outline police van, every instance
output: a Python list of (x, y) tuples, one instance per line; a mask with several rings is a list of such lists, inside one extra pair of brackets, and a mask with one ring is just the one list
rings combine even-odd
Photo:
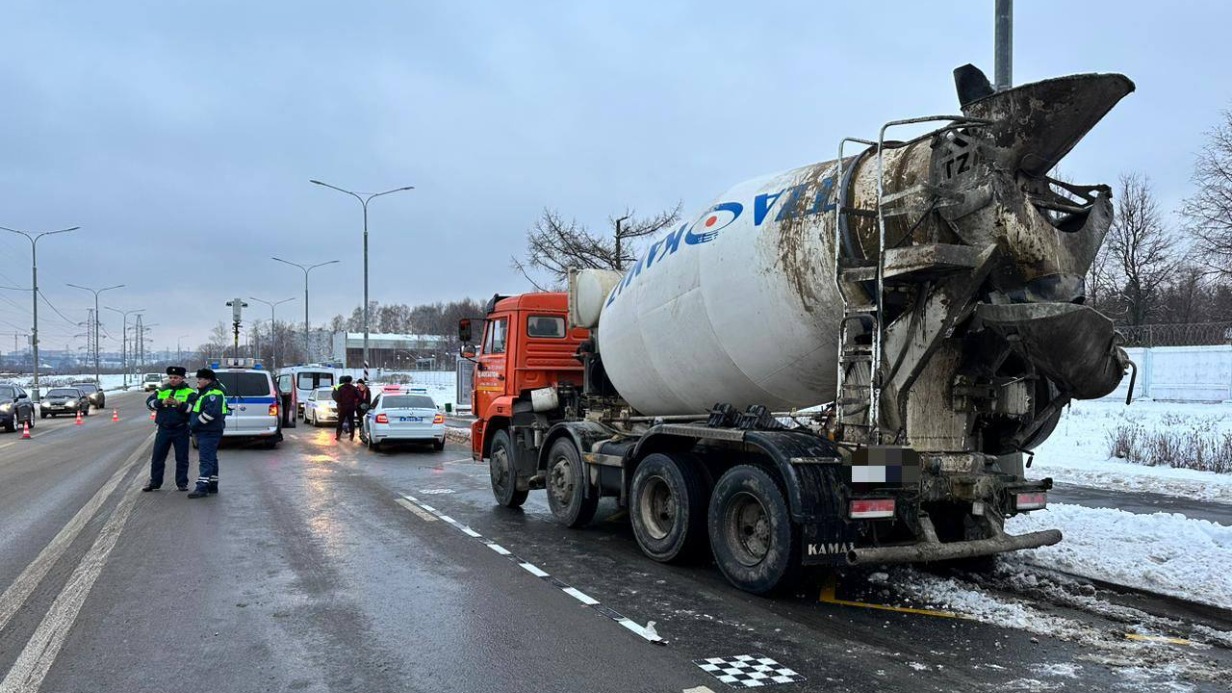
[(282, 439), (281, 412), (280, 398), (271, 373), (263, 368), (259, 360), (250, 358), (224, 359), (209, 365), (215, 371), (219, 388), (225, 393), (228, 411), (223, 437), (260, 440), (267, 449), (274, 449)]
[(327, 366), (316, 364), (285, 367), (278, 371), (277, 382), (279, 391), (285, 394), (293, 394), (297, 416), (302, 419), (304, 415), (304, 404), (312, 392), (320, 388), (332, 388), (336, 381), (335, 370)]

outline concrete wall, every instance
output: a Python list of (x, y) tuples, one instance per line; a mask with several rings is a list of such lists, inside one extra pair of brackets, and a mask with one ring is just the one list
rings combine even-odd
[[(1134, 398), (1179, 401), (1232, 401), (1232, 345), (1212, 346), (1160, 347), (1147, 348), (1139, 347), (1125, 349), (1138, 367), (1138, 375), (1134, 390)], [(1104, 400), (1125, 399), (1130, 379), (1128, 374), (1115, 392), (1107, 396)]]

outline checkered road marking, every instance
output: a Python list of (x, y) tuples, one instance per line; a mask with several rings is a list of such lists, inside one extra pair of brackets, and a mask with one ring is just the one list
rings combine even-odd
[(696, 665), (722, 682), (734, 688), (751, 688), (804, 681), (805, 677), (767, 657), (754, 654), (693, 660)]

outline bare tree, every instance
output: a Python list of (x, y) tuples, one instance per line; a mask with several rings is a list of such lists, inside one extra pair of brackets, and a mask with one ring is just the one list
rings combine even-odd
[(1232, 277), (1232, 111), (1224, 111), (1223, 122), (1207, 133), (1208, 141), (1198, 156), (1192, 180), (1199, 190), (1185, 201), (1181, 211), (1187, 221), (1188, 229), (1194, 238), (1196, 252), (1202, 256), (1204, 265), (1226, 277)]
[[(622, 270), (627, 263), (636, 259), (628, 241), (653, 235), (679, 220), (681, 208), (679, 202), (674, 208), (649, 217), (637, 217), (631, 209), (618, 218), (610, 218), (614, 230), (610, 237), (597, 235), (573, 219), (566, 221), (555, 210), (545, 209), (542, 216), (527, 233), (527, 250), (523, 259), (511, 258), (512, 264), (536, 289), (542, 291), (565, 285), (569, 268)], [(536, 281), (531, 273), (548, 275), (545, 281)]]
[(1137, 174), (1124, 174), (1120, 177), (1116, 214), (1106, 240), (1111, 258), (1111, 272), (1114, 284), (1125, 307), (1125, 320), (1131, 325), (1144, 325), (1160, 305), (1162, 290), (1174, 276), (1181, 261), (1176, 233), (1165, 225), (1160, 213), (1148, 179)]

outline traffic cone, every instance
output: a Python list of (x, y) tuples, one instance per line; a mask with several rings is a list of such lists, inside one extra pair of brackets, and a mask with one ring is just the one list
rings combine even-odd
[(114, 422), (118, 422), (119, 420), (118, 413), (118, 409), (113, 409), (113, 413), (112, 420)]
[(75, 425), (83, 425), (83, 420), (81, 411), (76, 412)]
[(31, 437), (30, 435), (29, 422), (27, 421), (23, 423), (23, 428), (22, 439), (30, 439)]

